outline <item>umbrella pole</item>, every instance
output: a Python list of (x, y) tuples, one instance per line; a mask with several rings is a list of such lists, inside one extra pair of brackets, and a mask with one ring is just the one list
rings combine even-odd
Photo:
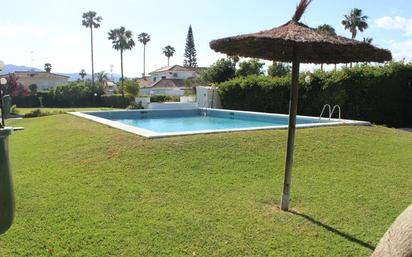
[(292, 82), (290, 94), (289, 118), (288, 129), (288, 135), (287, 148), (285, 168), (283, 189), (282, 193), (281, 202), (281, 210), (288, 211), (289, 207), (289, 199), (290, 189), (292, 170), (293, 158), (294, 146), (296, 123), (297, 108), (298, 98), (298, 92), (299, 72), (299, 68), (300, 64), (298, 58), (297, 48), (295, 44), (293, 47), (292, 78)]

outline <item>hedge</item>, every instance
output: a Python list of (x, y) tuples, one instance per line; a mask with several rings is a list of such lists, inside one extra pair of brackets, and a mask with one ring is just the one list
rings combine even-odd
[(100, 99), (100, 106), (104, 107), (121, 108), (125, 108), (130, 105), (131, 101), (129, 97), (127, 96), (126, 95), (123, 99), (122, 95), (115, 94), (117, 95), (102, 95)]
[(36, 96), (13, 96), (12, 99), (12, 105), (16, 105), (17, 107), (26, 108), (31, 108), (40, 107), (40, 101), (38, 97)]
[[(302, 73), (300, 77), (298, 113), (302, 115), (318, 116), (324, 104), (341, 105), (343, 118), (370, 121), (374, 123), (397, 127), (412, 127), (412, 64), (405, 64), (401, 62), (394, 62), (383, 66), (369, 66), (365, 65), (357, 66), (351, 69), (345, 68), (341, 70), (329, 72), (317, 71), (311, 74)], [(230, 109), (271, 112), (276, 113), (288, 113), (289, 91), (291, 81), (290, 77), (275, 78), (263, 76), (249, 76), (251, 77), (236, 78), (218, 85), (223, 107)], [(305, 81), (305, 76), (310, 76), (310, 83)]]

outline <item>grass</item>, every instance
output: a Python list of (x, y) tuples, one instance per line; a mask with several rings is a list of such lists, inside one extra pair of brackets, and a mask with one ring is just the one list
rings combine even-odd
[(381, 127), (363, 127), (347, 126), (297, 130), (291, 201), (293, 212), (281, 212), (277, 207), (281, 191), (286, 137), (286, 131), (265, 131), (204, 135), (149, 140), (69, 115), (56, 115), (45, 117), (13, 121), (11, 125), (24, 126), (26, 130), (12, 135), (10, 139), (11, 158), (13, 166), (16, 198), (16, 215), (14, 224), (7, 234), (0, 236), (1, 256), (290, 256), (369, 256), (382, 235), (400, 212), (411, 203), (412, 133)]
[(110, 110), (114, 108), (98, 107), (92, 107), (90, 108), (18, 108), (16, 109), (18, 113), (18, 114), (23, 115), (27, 114), (39, 109), (43, 112), (46, 112), (52, 114), (61, 114), (69, 112), (80, 111), (86, 111), (105, 110)]

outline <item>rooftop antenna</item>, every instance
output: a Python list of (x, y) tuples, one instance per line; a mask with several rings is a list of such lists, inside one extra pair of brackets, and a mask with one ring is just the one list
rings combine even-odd
[(34, 60), (34, 52), (32, 49), (30, 53), (31, 55), (31, 67), (33, 70)]

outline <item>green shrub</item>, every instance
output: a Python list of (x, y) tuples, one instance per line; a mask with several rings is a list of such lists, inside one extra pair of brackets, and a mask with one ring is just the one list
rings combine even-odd
[(124, 83), (125, 92), (131, 97), (134, 98), (138, 96), (140, 88), (139, 83), (137, 81), (129, 80), (125, 80)]
[(30, 112), (25, 114), (24, 117), (25, 118), (32, 118), (46, 116), (51, 115), (52, 113), (45, 111), (40, 110), (42, 109), (36, 109)]
[(150, 98), (150, 102), (179, 102), (180, 100), (180, 96), (166, 95), (152, 95)]
[(17, 110), (17, 106), (15, 104), (11, 106), (10, 110), (10, 114), (17, 115), (19, 114), (19, 110)]
[[(302, 115), (318, 116), (324, 104), (340, 105), (342, 109), (342, 117), (348, 119), (367, 120), (375, 123), (398, 127), (412, 127), (412, 64), (405, 64), (401, 62), (394, 62), (380, 67), (375, 67), (364, 65), (357, 66), (351, 69), (346, 68), (341, 70), (328, 72), (318, 71), (312, 74), (302, 73), (300, 79), (298, 113)], [(273, 78), (262, 76), (249, 76), (251, 77), (238, 78), (219, 84), (219, 92), (224, 108), (233, 109), (282, 113), (288, 113), (289, 91), (291, 81), (290, 76), (279, 78)], [(309, 74), (311, 79), (308, 84), (304, 78)]]
[(118, 95), (102, 95), (100, 99), (100, 104), (102, 107), (121, 108), (125, 108), (130, 105), (131, 102), (130, 97), (129, 98), (126, 94), (124, 98), (123, 99), (122, 95), (116, 94)]
[(31, 96), (12, 96), (12, 104), (13, 104), (21, 108), (33, 108), (40, 107), (40, 102), (37, 96), (33, 95), (29, 95)]

